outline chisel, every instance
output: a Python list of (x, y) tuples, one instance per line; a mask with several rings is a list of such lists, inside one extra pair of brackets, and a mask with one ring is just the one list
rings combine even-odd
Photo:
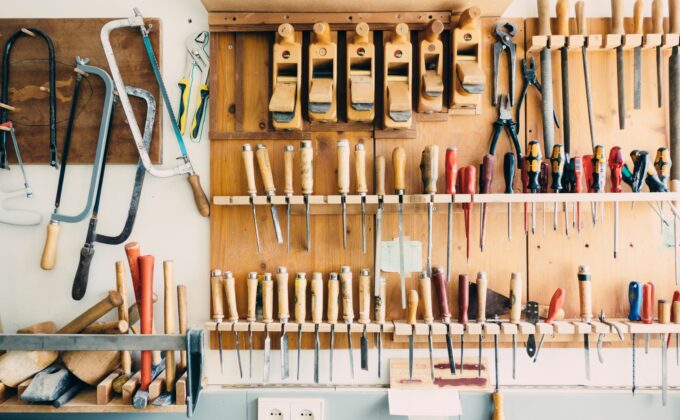
[(299, 382), (300, 376), (301, 355), (302, 339), (302, 328), (306, 318), (306, 292), (307, 284), (306, 273), (302, 272), (296, 275), (294, 286), (295, 296), (295, 304), (294, 308), (295, 314), (295, 321), (297, 324), (297, 373), (296, 378)]
[(359, 278), (359, 312), (358, 323), (363, 325), (361, 340), (361, 369), (367, 371), (368, 369), (368, 341), (366, 335), (367, 324), (370, 323), (370, 273), (368, 269), (362, 269)]
[(249, 272), (247, 279), (247, 311), (248, 331), (249, 353), (249, 377), (252, 381), (252, 372), (253, 362), (252, 358), (253, 354), (253, 333), (252, 329), (253, 323), (257, 321), (256, 309), (258, 282), (257, 272)]
[[(664, 32), (663, 25), (664, 27), (664, 7), (663, 0), (653, 0), (652, 5), (652, 33), (657, 34), (663, 34)], [(658, 45), (656, 48), (656, 64), (657, 86), (658, 106), (659, 108), (663, 106), (663, 80), (662, 59), (663, 57), (662, 46)]]
[[(642, 77), (641, 73), (642, 69), (642, 46), (639, 45), (634, 48), (634, 109), (639, 110), (641, 107), (641, 97)], [(634, 21), (634, 34), (643, 35), (644, 7), (644, 0), (637, 0), (634, 4), (633, 23)]]
[(358, 143), (355, 147), (355, 171), (357, 183), (357, 192), (361, 199), (361, 210), (362, 232), (362, 251), (365, 255), (367, 249), (366, 240), (365, 206), (366, 202), (366, 195), (368, 191), (366, 176), (366, 152), (363, 143)]
[(456, 374), (450, 323), (451, 319), (451, 314), (449, 309), (448, 294), (448, 280), (441, 267), (433, 267), (433, 275), (432, 279), (434, 283), (434, 287), (437, 292), (439, 303), (440, 313), (442, 317), (442, 321), (446, 326), (446, 340), (448, 359), (451, 373)]
[[(588, 266), (579, 266), (578, 274), (579, 288), (580, 316), (582, 322), (590, 324), (592, 317), (592, 303), (591, 280), (591, 274)], [(585, 369), (586, 379), (590, 381), (590, 350), (589, 333), (585, 333), (584, 335)]]
[[(669, 334), (665, 333), (660, 334), (661, 340), (662, 362), (662, 405), (667, 406), (667, 390), (668, 386), (667, 377), (667, 364), (668, 342), (668, 338)], [(671, 321), (671, 303), (665, 300), (659, 300), (658, 305), (658, 320), (660, 324), (669, 324)]]
[(306, 250), (311, 251), (310, 226), (310, 208), (309, 197), (313, 192), (313, 150), (311, 145), (311, 141), (306, 140), (301, 142), (300, 151), (300, 159), (301, 189), (303, 196), (305, 207), (306, 237)]
[[(227, 306), (228, 316), (228, 321), (232, 323), (232, 330), (233, 332), (235, 345), (234, 346), (236, 353), (240, 377), (243, 378), (243, 373), (240, 352), (238, 332), (235, 328), (235, 325), (239, 319), (235, 290), (235, 280), (233, 274), (228, 271), (224, 273), (223, 282), (225, 297), (225, 301)], [(166, 372), (168, 368), (168, 364), (173, 364), (167, 357), (167, 352), (166, 355)]]
[(310, 286), (311, 296), (311, 311), (312, 321), (314, 324), (315, 333), (314, 350), (314, 383), (319, 384), (319, 353), (320, 349), (319, 332), (319, 327), (323, 320), (323, 282), (322, 273), (318, 272), (313, 272)]
[(376, 334), (378, 353), (378, 377), (381, 377), (382, 346), (383, 326), (385, 322), (386, 306), (386, 302), (385, 298), (386, 294), (386, 282), (385, 278), (381, 276), (378, 285), (379, 291), (376, 295), (374, 300), (375, 316), (375, 321), (379, 326), (379, 330)]
[[(556, 316), (558, 312), (561, 308), (564, 302), (565, 296), (565, 292), (563, 288), (557, 288), (552, 297), (550, 303), (547, 316), (545, 320), (546, 324), (552, 325)], [(545, 334), (542, 334), (532, 362), (536, 363), (539, 353), (545, 338)]]
[(286, 325), (290, 317), (289, 310), (288, 284), (289, 280), (289, 275), (285, 267), (279, 267), (276, 275), (277, 287), (278, 318), (281, 325), (280, 350), (281, 362), (281, 379), (283, 380), (289, 378), (289, 337), (286, 329)]
[[(385, 160), (383, 156), (377, 156), (375, 160), (375, 173), (376, 177), (375, 181), (376, 193), (378, 197), (378, 207), (376, 211), (375, 220), (374, 253), (374, 293), (377, 299), (380, 291), (381, 267), (380, 265), (381, 261), (381, 247), (382, 241), (381, 237), (382, 229), (383, 203), (385, 192)], [(376, 305), (378, 304), (376, 298)]]
[[(617, 77), (618, 109), (619, 125), (620, 129), (624, 129), (626, 120), (625, 95), (625, 78), (623, 42), (616, 49)], [(611, 24), (609, 34), (616, 35), (620, 35), (622, 39), (625, 33), (624, 29), (623, 0), (611, 0), (611, 7), (612, 11)]]
[[(631, 321), (641, 321), (642, 295), (642, 287), (640, 281), (631, 281), (628, 288), (629, 308), (629, 312), (628, 319)], [(631, 336), (632, 344), (631, 343), (632, 357), (632, 394), (635, 395), (636, 387), (636, 349), (635, 345), (636, 339), (636, 333), (633, 332)]]
[(345, 139), (337, 141), (337, 184), (339, 193), (341, 197), (342, 215), (342, 230), (343, 248), (347, 249), (346, 228), (346, 197), (349, 192), (350, 182), (350, 171), (349, 142)]
[[(623, 162), (623, 156), (621, 148), (615, 145), (610, 151), (608, 161), (608, 165), (610, 169), (611, 187), (610, 191), (613, 193), (621, 193), (622, 191), (621, 186)], [(614, 258), (617, 258), (618, 252), (618, 235), (619, 213), (619, 206), (617, 201), (614, 201), (614, 248), (613, 252)]]
[[(567, 150), (570, 150), (570, 106), (569, 83), (569, 55), (568, 38), (570, 34), (569, 27), (569, 12), (568, 8), (569, 4), (569, 0), (558, 0), (556, 4), (557, 35), (563, 36), (568, 39), (560, 49), (562, 100), (562, 126), (563, 142)], [(547, 148), (546, 144), (546, 154), (553, 148)]]
[[(522, 301), (522, 282), (521, 273), (516, 272), (511, 274), (509, 299), (510, 297), (510, 315), (509, 319), (512, 324), (517, 324), (521, 321)], [(512, 378), (515, 379), (516, 375), (516, 334), (512, 334)]]
[[(642, 323), (649, 324), (653, 323), (653, 313), (654, 291), (654, 285), (650, 282), (648, 282), (642, 286)], [(644, 341), (645, 350), (645, 354), (648, 354), (649, 350), (649, 334), (645, 334)]]
[[(469, 291), (469, 280), (468, 275), (464, 274), (459, 275), (458, 294), (458, 322), (466, 328), (468, 321)], [(460, 373), (462, 374), (464, 370), (464, 344), (465, 330), (461, 335), (460, 367)]]
[(477, 321), (481, 326), (482, 330), (480, 331), (478, 349), (478, 377), (481, 377), (482, 361), (482, 354), (483, 332), (484, 324), (486, 321), (486, 309), (487, 289), (488, 281), (486, 272), (478, 272), (476, 281), (477, 289)]
[(335, 326), (338, 320), (339, 282), (337, 273), (330, 273), (328, 283), (328, 292), (327, 315), (327, 321), (330, 325), (330, 348), (329, 355), (330, 359), (329, 368), (329, 381), (333, 382), (333, 363), (334, 341)]
[(433, 221), (434, 199), (437, 190), (438, 168), (438, 145), (429, 145), (422, 151), (420, 166), (424, 194), (429, 194), (429, 199), (427, 205), (428, 218), (427, 233), (427, 243), (426, 271), (429, 278), (431, 274), (432, 264), (432, 233)]
[(403, 219), (403, 199), (405, 192), (405, 175), (406, 153), (404, 148), (400, 146), (394, 149), (392, 155), (395, 193), (398, 195), (398, 222), (400, 275), (401, 285), (402, 307), (404, 310), (406, 307), (406, 296), (405, 273), (404, 248)]
[(339, 277), (340, 281), (342, 308), (342, 315), (347, 328), (348, 350), (351, 377), (354, 379), (354, 373), (353, 352), (351, 328), (354, 317), (353, 300), (352, 293), (353, 293), (351, 268), (348, 266), (342, 266)]
[(286, 202), (287, 226), (286, 225), (287, 233), (287, 252), (290, 253), (290, 237), (291, 215), (291, 198), (294, 193), (293, 178), (294, 154), (294, 149), (292, 145), (286, 145), (284, 148), (284, 191)]
[[(542, 93), (542, 118), (544, 142), (544, 150), (552, 150), (554, 143), (554, 126), (553, 115), (554, 111), (553, 94), (552, 62), (551, 51), (547, 46), (540, 51), (540, 58)], [(539, 35), (547, 36), (551, 36), (551, 20), (550, 18), (551, 0), (537, 0), (538, 9)]]
[(263, 379), (263, 383), (268, 383), (270, 374), (270, 362), (271, 342), (269, 332), (269, 325), (273, 320), (273, 283), (271, 273), (265, 273), (262, 282), (262, 321), (264, 324), (265, 335), (264, 348)]
[(262, 144), (257, 144), (255, 152), (261, 177), (267, 197), (267, 200), (270, 205), (270, 209), (276, 237), (277, 243), (281, 244), (283, 241), (280, 224), (279, 223), (276, 207), (272, 201), (272, 197), (274, 197), (276, 192), (267, 148)]
[(260, 246), (259, 231), (257, 221), (257, 217), (256, 206), (254, 200), (257, 193), (254, 171), (254, 163), (253, 159), (254, 155), (252, 150), (250, 144), (244, 144), (242, 147), (242, 154), (247, 182), (247, 191), (250, 197), (249, 201), (251, 205), (253, 216), (257, 249), (258, 254), (260, 251)]
[[(480, 167), (479, 188), (479, 193), (483, 194), (487, 194), (491, 192), (491, 184), (493, 180), (494, 166), (494, 155), (488, 154), (483, 157), (483, 162)], [(484, 251), (486, 223), (487, 215), (487, 208), (486, 203), (482, 203), (480, 207), (480, 251)]]
[(431, 285), (431, 281), (426, 272), (422, 272), (419, 276), (419, 285), (420, 295), (422, 296), (423, 310), (423, 318), (426, 325), (428, 325), (428, 345), (430, 365), (431, 379), (434, 380), (433, 342), (433, 334), (432, 323), (434, 319), (432, 311)]
[(457, 148), (453, 147), (448, 147), (446, 151), (445, 162), (446, 194), (451, 195), (451, 201), (448, 205), (447, 234), (447, 262), (445, 279), (447, 283), (449, 278), (452, 276), (451, 267), (451, 248), (453, 244), (453, 209), (456, 191), (457, 171), (458, 173), (457, 160)]
[(223, 373), (223, 361), (222, 338), (222, 334), (219, 327), (223, 320), (224, 316), (224, 311), (222, 293), (223, 288), (222, 279), (222, 271), (217, 269), (212, 271), (211, 276), (211, 310), (212, 308), (211, 318), (215, 323), (215, 333), (217, 337), (219, 353), (220, 367), (220, 372)]
[[(591, 141), (591, 146), (594, 146), (596, 142), (595, 137), (595, 122), (592, 101), (588, 59), (588, 47), (585, 41), (582, 47), (581, 47), (586, 97), (588, 114), (589, 126)], [(577, 34), (584, 36), (588, 36), (588, 30), (585, 9), (585, 1), (578, 1), (575, 6)], [(571, 151), (570, 147), (567, 152), (568, 153), (572, 152)]]
[[(515, 154), (511, 152), (507, 152), (504, 156), (503, 166), (503, 170), (505, 183), (505, 194), (513, 194), (514, 184), (516, 159)], [(512, 240), (512, 228), (511, 224), (512, 220), (512, 205), (509, 201), (507, 204), (507, 232), (508, 240)]]
[(411, 333), (409, 336), (409, 383), (413, 383), (413, 374), (414, 352), (414, 346), (416, 317), (419, 300), (419, 296), (417, 290), (409, 290), (408, 297), (407, 319), (407, 323), (411, 326)]

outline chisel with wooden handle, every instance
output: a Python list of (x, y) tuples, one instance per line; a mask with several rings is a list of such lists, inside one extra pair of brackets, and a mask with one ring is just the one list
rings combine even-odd
[[(178, 312), (179, 330), (180, 335), (186, 335), (188, 327), (187, 312), (187, 285), (178, 285), (177, 288)], [(180, 370), (184, 371), (187, 367), (187, 355), (185, 350), (180, 351), (180, 361), (179, 366)]]
[(264, 359), (263, 368), (263, 383), (269, 383), (270, 365), (271, 342), (269, 334), (269, 325), (273, 320), (273, 283), (271, 273), (264, 273), (262, 284), (262, 321), (264, 324), (265, 335), (263, 361)]
[[(550, 50), (547, 46), (540, 51), (540, 60), (542, 92), (542, 115), (544, 146), (544, 150), (552, 150), (554, 143), (554, 126), (553, 115), (554, 111), (553, 94), (552, 59)], [(538, 9), (539, 35), (546, 36), (551, 36), (551, 23), (550, 18), (551, 0), (537, 0)]]
[(428, 326), (428, 345), (431, 377), (433, 381), (434, 379), (433, 342), (433, 328), (432, 324), (434, 320), (432, 309), (432, 304), (431, 281), (426, 272), (421, 272), (419, 278), (419, 285), (420, 295), (422, 295), (423, 309), (423, 317), (424, 321)]
[(277, 283), (278, 315), (281, 326), (280, 348), (281, 364), (281, 380), (289, 378), (289, 338), (286, 329), (286, 325), (290, 317), (289, 310), (288, 284), (289, 280), (289, 275), (285, 267), (279, 267), (276, 276)]
[(451, 315), (449, 307), (448, 294), (448, 281), (442, 267), (434, 266), (432, 278), (436, 292), (437, 291), (440, 313), (442, 318), (442, 322), (446, 325), (446, 341), (449, 365), (451, 374), (455, 374), (456, 372), (450, 323), (451, 319)]
[(212, 271), (210, 280), (211, 300), (211, 318), (215, 323), (215, 333), (217, 337), (220, 363), (220, 372), (224, 374), (223, 365), (222, 334), (219, 328), (224, 318), (224, 313), (223, 288), (222, 271), (217, 269)]
[(239, 319), (238, 310), (236, 301), (235, 282), (235, 278), (231, 272), (228, 271), (224, 273), (223, 281), (223, 285), (227, 309), (228, 321), (232, 323), (232, 330), (234, 337), (234, 347), (236, 354), (240, 377), (243, 378), (243, 372), (240, 353), (239, 336), (235, 326)]
[(362, 335), (360, 343), (361, 367), (362, 370), (368, 371), (368, 341), (366, 335), (367, 324), (370, 323), (370, 299), (371, 295), (370, 288), (370, 273), (368, 269), (365, 268), (360, 271), (359, 282), (359, 312), (358, 323), (363, 325)]
[(486, 305), (488, 281), (486, 272), (478, 272), (476, 281), (477, 289), (477, 304), (478, 302), (477, 310), (477, 322), (481, 325), (482, 329), (480, 332), (478, 344), (478, 377), (481, 377), (482, 361), (483, 328), (486, 321)]
[[(164, 322), (165, 334), (170, 335), (175, 335), (175, 323), (174, 292), (175, 288), (174, 275), (174, 262), (170, 260), (163, 261), (164, 285)], [(176, 374), (175, 351), (165, 351), (166, 361), (165, 359), (166, 367), (165, 372), (166, 378), (166, 391), (171, 394), (174, 390)]]
[(415, 329), (417, 309), (418, 308), (419, 298), (418, 292), (415, 290), (409, 290), (408, 297), (407, 314), (407, 318), (406, 322), (411, 326), (411, 333), (409, 336), (409, 383), (413, 383), (413, 374), (414, 352)]
[(305, 206), (306, 236), (306, 250), (310, 251), (311, 247), (310, 230), (310, 208), (309, 197), (313, 192), (313, 151), (310, 140), (306, 140), (301, 142), (300, 149), (300, 163), (301, 185), (301, 189), (303, 196)]
[(312, 321), (314, 324), (315, 331), (314, 352), (314, 383), (319, 384), (319, 354), (320, 350), (319, 331), (319, 327), (323, 320), (323, 280), (321, 272), (313, 272), (310, 286), (311, 296), (311, 305)]
[(404, 249), (403, 218), (403, 199), (405, 192), (405, 176), (406, 154), (405, 149), (400, 146), (394, 149), (392, 155), (395, 193), (398, 195), (398, 224), (399, 246), (399, 260), (402, 303), (402, 308), (406, 309), (406, 295), (405, 272)]
[(267, 149), (264, 144), (257, 144), (255, 152), (258, 164), (259, 171), (263, 182), (265, 192), (267, 196), (267, 200), (270, 205), (270, 209), (276, 237), (277, 243), (281, 244), (283, 241), (281, 229), (278, 218), (278, 215), (275, 204), (273, 204), (272, 199), (275, 195), (276, 191), (272, 173), (272, 170)]
[[(511, 274), (510, 287), (510, 294), (509, 292), (511, 306), (510, 311), (510, 318), (509, 316), (510, 323), (517, 324), (521, 321), (522, 299), (522, 280), (521, 273), (516, 272)], [(512, 378), (515, 379), (516, 375), (516, 334), (512, 334)]]
[(247, 311), (248, 331), (249, 353), (249, 377), (252, 381), (252, 372), (253, 362), (252, 358), (253, 354), (253, 333), (252, 329), (253, 323), (257, 321), (256, 307), (257, 301), (258, 277), (257, 272), (249, 272), (247, 279)]
[(368, 191), (366, 176), (366, 152), (363, 143), (358, 143), (355, 147), (355, 168), (357, 183), (357, 192), (361, 199), (361, 210), (362, 232), (362, 250), (365, 255), (366, 252), (366, 230), (365, 215), (366, 195)]
[(302, 337), (302, 327), (306, 319), (306, 295), (307, 281), (305, 273), (297, 273), (294, 284), (295, 298), (295, 304), (294, 308), (295, 314), (295, 321), (297, 324), (298, 331), (297, 338), (297, 379), (299, 382), (300, 376), (301, 355)]
[(380, 292), (379, 282), (381, 277), (382, 270), (380, 265), (381, 261), (382, 227), (383, 203), (385, 192), (385, 160), (383, 156), (377, 156), (375, 161), (376, 187), (376, 194), (378, 197), (378, 207), (376, 211), (375, 220), (374, 263), (374, 293), (377, 298)]
[(290, 253), (290, 237), (291, 215), (291, 198), (294, 193), (293, 178), (294, 154), (294, 149), (292, 145), (286, 145), (284, 148), (284, 192), (286, 199), (286, 213), (287, 217), (286, 221), (287, 225), (286, 227), (287, 231), (287, 252)]
[(257, 189), (255, 180), (254, 163), (254, 154), (250, 144), (244, 144), (242, 147), (242, 155), (247, 184), (247, 191), (252, 210), (255, 232), (256, 244), (258, 254), (260, 251), (260, 245), (259, 230), (257, 220), (257, 215), (256, 206), (254, 200), (257, 194)]
[(343, 319), (347, 327), (348, 350), (350, 366), (350, 372), (353, 380), (354, 376), (353, 349), (352, 342), (351, 326), (354, 319), (353, 299), (352, 274), (350, 266), (342, 266), (341, 271), (339, 276), (340, 282), (342, 306), (342, 313)]
[[(591, 279), (590, 270), (588, 266), (580, 266), (578, 271), (579, 291), (580, 313), (580, 317), (583, 322), (590, 324), (592, 317), (592, 302)], [(589, 333), (584, 333), (585, 368), (586, 379), (590, 381), (590, 350)]]
[(428, 278), (431, 276), (432, 264), (432, 233), (433, 223), (434, 197), (437, 192), (438, 166), (438, 145), (427, 145), (422, 153), (420, 167), (424, 194), (430, 195), (427, 205), (428, 218), (427, 233), (427, 248), (426, 271)]
[[(122, 299), (123, 303), (118, 308), (118, 316), (119, 320), (129, 322), (130, 322), (128, 308), (129, 304), (128, 302), (125, 277), (125, 266), (123, 261), (116, 261), (115, 265), (116, 273), (116, 288)], [(132, 365), (131, 354), (129, 351), (121, 351), (121, 367), (124, 375), (128, 377), (131, 376)]]
[(374, 303), (375, 311), (375, 321), (379, 326), (379, 330), (376, 334), (377, 338), (378, 356), (378, 377), (381, 377), (382, 346), (383, 326), (385, 322), (386, 306), (386, 302), (385, 298), (386, 294), (386, 282), (385, 278), (381, 276), (378, 283), (379, 292), (376, 292)]
[[(469, 278), (467, 274), (459, 274), (458, 291), (458, 322), (464, 326), (464, 329), (468, 322), (469, 290)], [(462, 374), (464, 370), (464, 344), (465, 331), (461, 334), (460, 373)]]
[(329, 275), (328, 288), (327, 321), (330, 325), (330, 339), (329, 356), (330, 360), (329, 367), (329, 379), (331, 383), (333, 380), (333, 363), (334, 341), (335, 326), (338, 320), (339, 308), (339, 282), (337, 273), (330, 273)]
[(337, 141), (337, 181), (338, 191), (341, 197), (342, 217), (342, 231), (343, 249), (347, 249), (346, 227), (347, 229), (346, 218), (346, 197), (349, 192), (350, 184), (350, 166), (349, 145), (349, 141), (345, 139)]

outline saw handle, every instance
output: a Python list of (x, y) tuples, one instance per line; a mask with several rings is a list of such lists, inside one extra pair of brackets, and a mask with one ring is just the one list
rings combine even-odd
[(276, 276), (277, 284), (277, 291), (278, 295), (277, 299), (278, 307), (278, 317), (281, 322), (287, 322), (290, 317), (289, 310), (289, 302), (288, 289), (289, 275), (285, 267), (280, 267), (277, 272)]
[(283, 189), (285, 195), (293, 195), (294, 193), (293, 173), (294, 161), (294, 149), (292, 145), (286, 145), (284, 148), (284, 191)]
[(556, 318), (564, 302), (565, 296), (565, 292), (563, 288), (557, 288), (552, 297), (550, 303), (547, 317), (545, 321), (548, 324), (552, 324)]
[(449, 309), (448, 294), (448, 283), (446, 279), (445, 271), (440, 267), (433, 267), (432, 272), (432, 276), (438, 296), (440, 313), (443, 320), (446, 323), (450, 322), (451, 314)]
[[(95, 252), (93, 244), (85, 243), (80, 251), (80, 256), (78, 266), (76, 270), (72, 287), (72, 300), (80, 300), (84, 297), (87, 287), (91, 263)], [(90, 226), (96, 225), (96, 219), (90, 219)]]
[(376, 195), (381, 196), (385, 196), (385, 158), (382, 156), (378, 156), (375, 163), (376, 169)]
[(192, 190), (193, 195), (196, 206), (200, 214), (205, 217), (209, 217), (210, 213), (210, 204), (208, 199), (200, 184), (200, 179), (197, 174), (193, 173), (187, 178)]
[(609, 33), (616, 35), (622, 35), (625, 33), (624, 26), (623, 4), (623, 0), (611, 0), (611, 8), (612, 12), (611, 19), (611, 25)]
[(355, 145), (355, 170), (357, 186), (357, 193), (362, 194), (366, 194), (368, 191), (366, 176), (366, 151), (363, 143), (359, 143)]
[(227, 316), (228, 321), (232, 322), (236, 322), (239, 318), (237, 304), (236, 300), (235, 283), (235, 278), (231, 272), (228, 271), (224, 273), (223, 280), (223, 286), (228, 317)]
[(371, 309), (370, 300), (371, 293), (370, 286), (370, 273), (368, 269), (362, 269), (360, 273), (359, 280), (359, 312), (358, 323), (362, 324), (366, 324), (370, 323), (370, 307)]
[(307, 140), (301, 141), (300, 150), (300, 165), (301, 185), (302, 195), (309, 195), (313, 193), (313, 151), (311, 141)]
[(339, 194), (348, 194), (350, 186), (350, 157), (349, 144), (348, 140), (344, 139), (337, 142), (337, 183)]
[(539, 35), (546, 36), (551, 36), (551, 23), (550, 14), (551, 4), (551, 0), (537, 0), (538, 16), (538, 20), (539, 28), (538, 26)]
[(569, 9), (568, 11), (569, 4), (569, 0), (558, 0), (556, 4), (557, 28), (557, 35), (565, 36), (569, 36)]
[(322, 323), (323, 319), (323, 282), (322, 273), (318, 272), (313, 272), (310, 286), (311, 296), (311, 311), (312, 321), (314, 324), (318, 324)]
[(249, 272), (247, 279), (247, 322), (255, 322), (257, 319), (256, 311), (257, 295), (257, 291), (259, 282), (257, 276), (257, 272)]
[(431, 281), (426, 272), (422, 272), (419, 276), (419, 285), (420, 295), (422, 296), (423, 308), (423, 318), (426, 324), (431, 324), (434, 320), (432, 308), (432, 304)]
[(485, 272), (479, 272), (476, 281), (477, 287), (478, 307), (477, 318), (477, 322), (482, 323), (486, 321), (486, 309), (487, 293), (488, 281), (487, 276)]
[(294, 284), (295, 299), (294, 312), (295, 318), (295, 322), (299, 324), (304, 324), (306, 319), (306, 297), (307, 281), (305, 273), (297, 273)]
[(521, 322), (522, 298), (522, 282), (521, 273), (515, 272), (517, 273), (512, 273), (510, 283), (510, 302), (511, 306), (510, 311), (510, 322), (515, 324)]
[(642, 287), (640, 281), (630, 281), (628, 290), (629, 308), (630, 306), (628, 318), (631, 321), (641, 321), (642, 295)]
[(664, 27), (664, 7), (663, 0), (653, 0), (652, 5), (652, 33), (657, 34), (663, 34), (664, 32), (663, 25)]
[(47, 226), (46, 239), (41, 258), (41, 268), (44, 270), (51, 270), (55, 267), (56, 261), (57, 244), (60, 231), (60, 224), (56, 221), (51, 221)]
[(456, 193), (456, 184), (458, 171), (457, 158), (457, 148), (453, 147), (448, 147), (446, 151), (445, 158), (445, 165), (446, 193), (447, 194), (451, 195)]
[(467, 324), (468, 322), (469, 293), (469, 277), (465, 274), (459, 275), (458, 292), (458, 322), (462, 324)]

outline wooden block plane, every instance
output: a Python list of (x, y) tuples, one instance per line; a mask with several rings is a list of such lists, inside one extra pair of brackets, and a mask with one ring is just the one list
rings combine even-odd
[(276, 130), (298, 130), (302, 129), (301, 106), (301, 67), (302, 57), (300, 36), (296, 34), (292, 25), (288, 24), (283, 24), (278, 27), (277, 36), (278, 40), (273, 45), (272, 85), (273, 91), (269, 104), (269, 110), (272, 114), (272, 124)]
[(385, 34), (384, 39), (390, 39), (384, 43), (384, 113), (383, 120), (385, 128), (410, 128), (412, 120), (412, 109), (411, 105), (412, 89), (412, 45), (409, 38), (409, 27), (404, 23), (398, 23), (391, 35)]
[(309, 46), (309, 84), (308, 88), (309, 96), (308, 115), (311, 121), (337, 122), (337, 32), (331, 32), (329, 24), (320, 21), (313, 26), (312, 41)]
[(418, 106), (418, 112), (423, 113), (428, 113), (441, 112), (443, 107), (443, 95), (444, 91), (443, 74), (443, 45), (440, 36), (444, 29), (443, 23), (437, 19), (432, 19), (427, 26), (423, 38), (420, 42), (419, 66), (421, 79), (420, 84)]
[(348, 121), (369, 122), (373, 121), (375, 116), (375, 48), (372, 33), (367, 23), (362, 22), (356, 25), (355, 31), (347, 33), (347, 113)]
[(458, 25), (453, 31), (452, 36), (453, 49), (452, 62), (452, 81), (450, 113), (456, 115), (479, 115), (481, 111), (481, 97), (485, 87), (486, 81), (482, 66), (482, 40), (480, 19), (481, 13), (479, 7), (471, 7), (464, 11), (459, 20)]

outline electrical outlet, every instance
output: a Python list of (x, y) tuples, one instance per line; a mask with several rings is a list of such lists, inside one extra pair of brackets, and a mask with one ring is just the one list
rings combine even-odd
[(324, 420), (324, 403), (323, 399), (298, 399), (291, 401), (290, 420)]
[(258, 403), (257, 420), (290, 420), (291, 406), (291, 401), (287, 399), (263, 398), (258, 398)]

